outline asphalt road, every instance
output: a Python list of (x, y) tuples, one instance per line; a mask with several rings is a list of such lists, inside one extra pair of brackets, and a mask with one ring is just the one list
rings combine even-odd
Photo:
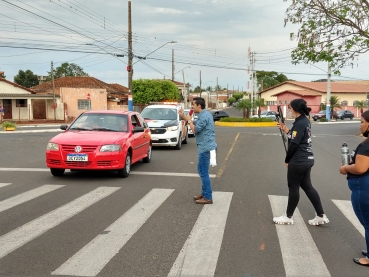
[[(218, 145), (217, 166), (211, 169), (213, 189), (216, 193), (213, 205), (202, 206), (194, 204), (192, 197), (200, 192), (200, 179), (196, 177), (197, 153), (195, 138), (190, 138), (188, 146), (184, 144), (181, 151), (165, 148), (154, 149), (151, 164), (138, 163), (132, 166), (132, 174), (126, 179), (119, 179), (111, 172), (66, 172), (62, 178), (53, 177), (45, 166), (45, 148), (48, 141), (57, 133), (22, 133), (0, 134), (0, 276), (107, 276), (172, 276), (227, 277), (266, 276), (368, 276), (368, 270), (353, 263), (352, 257), (360, 257), (360, 251), (366, 247), (363, 236), (350, 220), (356, 218), (345, 215), (336, 203), (344, 205), (351, 199), (345, 177), (339, 174), (340, 158), (340, 149), (343, 142), (347, 142), (351, 151), (361, 140), (358, 124), (357, 123), (314, 124), (312, 128), (315, 163), (312, 172), (312, 180), (321, 197), (325, 211), (330, 220), (329, 224), (318, 227), (308, 225), (307, 220), (314, 217), (314, 209), (302, 191), (294, 226), (275, 226), (271, 220), (274, 215), (270, 196), (287, 196), (286, 171), (282, 141), (278, 130), (274, 128), (236, 128), (216, 127), (216, 138)], [(48, 192), (19, 204), (22, 194), (46, 185), (53, 189)], [(86, 195), (100, 198), (89, 204)], [(121, 246), (122, 240), (116, 241), (117, 237), (128, 237)], [(149, 213), (143, 220), (139, 211)], [(103, 190), (91, 196), (97, 188)], [(150, 204), (158, 202), (154, 209)], [(78, 205), (75, 201), (82, 198)]]

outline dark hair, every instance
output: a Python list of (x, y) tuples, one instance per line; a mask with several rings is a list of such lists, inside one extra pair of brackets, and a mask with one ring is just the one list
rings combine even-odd
[(196, 104), (201, 106), (201, 109), (205, 109), (205, 99), (201, 97), (196, 97), (194, 98), (193, 99), (193, 100)]
[(369, 110), (366, 111), (361, 114), (361, 117), (363, 117), (365, 121), (369, 123)]
[(290, 105), (294, 111), (304, 115), (309, 116), (311, 109), (310, 107), (307, 107), (307, 104), (305, 100), (301, 98), (297, 98), (299, 99), (295, 99), (290, 102)]

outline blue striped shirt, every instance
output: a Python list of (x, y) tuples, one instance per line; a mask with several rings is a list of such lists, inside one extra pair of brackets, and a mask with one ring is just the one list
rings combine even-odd
[(217, 147), (215, 140), (214, 121), (212, 116), (207, 110), (203, 110), (198, 114), (198, 118), (195, 122), (194, 120), (195, 129), (196, 141), (198, 148), (198, 153), (201, 153), (213, 150), (215, 150)]

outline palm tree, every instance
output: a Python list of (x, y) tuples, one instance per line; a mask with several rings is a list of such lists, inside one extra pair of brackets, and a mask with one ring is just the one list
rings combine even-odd
[(360, 101), (356, 101), (354, 105), (355, 107), (360, 109), (362, 115), (363, 112), (363, 108), (367, 106), (366, 103), (366, 101), (364, 100)]
[(249, 118), (249, 114), (251, 107), (252, 109), (252, 104), (251, 100), (247, 99), (242, 99), (244, 100), (239, 101), (236, 107), (236, 109), (241, 110), (243, 110), (243, 118)]
[(212, 87), (210, 86), (209, 85), (206, 89), (206, 91), (212, 91)]
[[(338, 96), (331, 96), (330, 99), (330, 110), (331, 120), (333, 117), (333, 113), (335, 109), (340, 108), (341, 108), (340, 102), (340, 98), (339, 100)], [(324, 110), (326, 107), (326, 103), (327, 105), (326, 100), (324, 105), (322, 103), (321, 106), (322, 110)], [(322, 108), (324, 107), (324, 109)]]
[(258, 111), (258, 116), (260, 119), (261, 109), (262, 107), (266, 107), (267, 105), (265, 103), (263, 98), (259, 98), (254, 101), (254, 106), (255, 108), (259, 108)]

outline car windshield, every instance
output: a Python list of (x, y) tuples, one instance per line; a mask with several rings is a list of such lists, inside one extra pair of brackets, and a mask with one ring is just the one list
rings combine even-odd
[(261, 111), (260, 115), (267, 115), (268, 113), (268, 111), (264, 110), (265, 111)]
[(98, 131), (121, 132), (128, 132), (129, 128), (128, 127), (128, 120), (126, 115), (118, 114), (112, 114), (90, 113), (85, 113), (78, 118), (70, 127), (69, 130), (86, 131)]
[(326, 111), (320, 111), (319, 114), (326, 114)]
[(176, 120), (178, 114), (176, 109), (174, 108), (146, 108), (142, 111), (141, 115), (146, 119), (155, 120)]

